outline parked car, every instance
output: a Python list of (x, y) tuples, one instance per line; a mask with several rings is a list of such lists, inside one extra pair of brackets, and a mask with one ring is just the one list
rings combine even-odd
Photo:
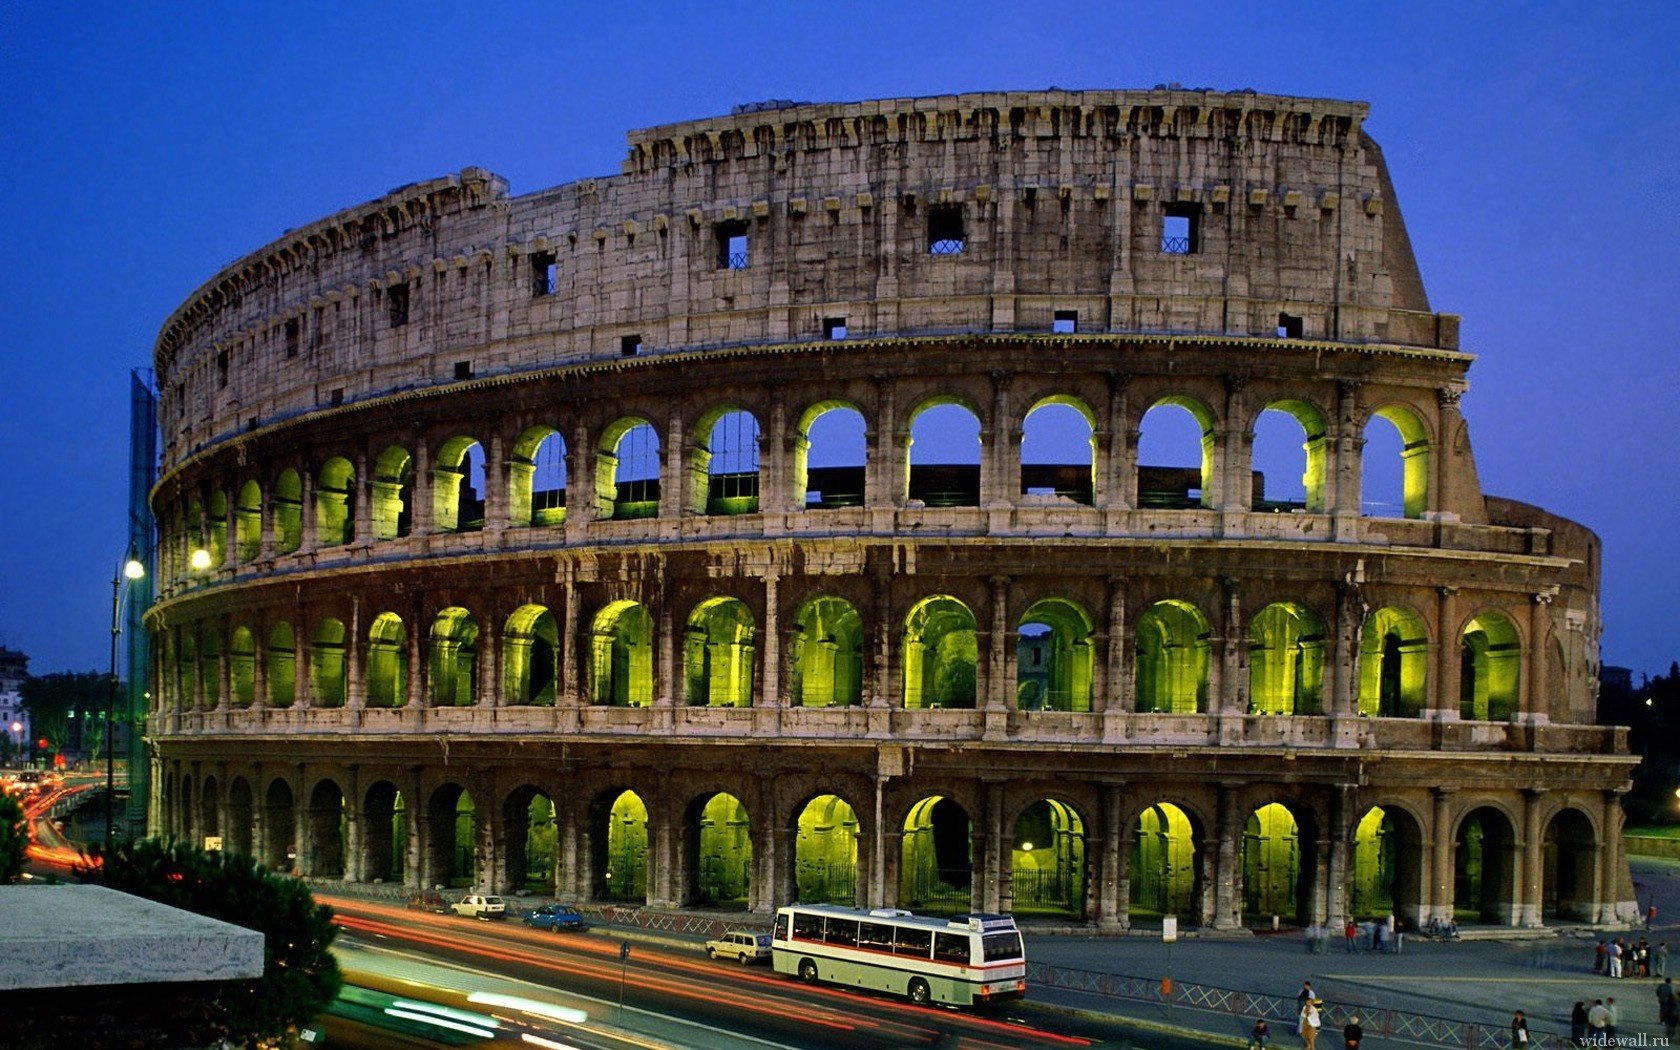
[(767, 933), (739, 932), (727, 932), (720, 938), (707, 941), (705, 946), (708, 956), (713, 959), (733, 957), (743, 965), (769, 959), (771, 955), (771, 936)]
[(482, 919), (502, 919), (506, 917), (506, 903), (501, 896), (480, 895), (470, 895), (451, 905), (452, 910), (457, 916), (472, 917)]
[(581, 932), (587, 928), (583, 916), (575, 907), (564, 904), (551, 904), (542, 906), (525, 914), (522, 921), (527, 925), (539, 929), (547, 929), (556, 932)]

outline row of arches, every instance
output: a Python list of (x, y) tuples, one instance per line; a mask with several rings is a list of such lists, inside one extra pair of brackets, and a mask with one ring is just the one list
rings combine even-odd
[[(359, 640), (337, 616), (322, 616), (302, 632), (288, 619), (254, 627), (169, 631), (164, 662), (177, 707), (339, 707), (470, 706), (489, 701), (501, 706), (553, 706), (575, 696), (583, 703), (624, 707), (649, 706), (661, 687), (656, 665), (665, 652), (654, 613), (635, 599), (616, 599), (578, 620), (587, 633), (575, 644), (567, 637), (566, 612), (531, 602), (517, 607), (499, 627), (500, 653), (484, 653), (479, 618), (463, 606), (445, 606), (419, 629), (394, 610), (376, 613)], [(1021, 711), (1092, 712), (1107, 636), (1081, 602), (1057, 595), (1032, 602), (1012, 631), (1013, 703)], [(790, 707), (846, 707), (865, 703), (872, 662), (864, 615), (849, 599), (821, 593), (799, 604), (781, 644), (779, 696)], [(1298, 602), (1276, 602), (1259, 609), (1246, 624), (1247, 712), (1258, 715), (1327, 714), (1326, 680), (1336, 641), (1318, 612)], [(975, 708), (980, 701), (982, 622), (966, 602), (947, 593), (916, 600), (894, 633), (902, 690), (894, 700), (906, 708)], [(1144, 607), (1130, 636), (1131, 709), (1145, 713), (1208, 713), (1214, 642), (1209, 618), (1194, 602), (1167, 598)], [(761, 626), (742, 599), (716, 594), (692, 605), (673, 650), (673, 687), (686, 705), (747, 708), (761, 701)], [(1417, 717), (1426, 707), (1432, 642), (1421, 615), (1405, 607), (1385, 606), (1370, 612), (1359, 629), (1356, 712), (1373, 717)], [(1519, 712), (1523, 644), (1517, 626), (1504, 612), (1486, 609), (1467, 620), (1459, 634), (1460, 713), (1465, 719), (1506, 721)], [(568, 658), (578, 661), (586, 677), (568, 689)]]
[[(164, 521), (165, 572), (182, 578), (194, 549), (204, 549), (213, 567), (248, 564), (268, 555), (370, 542), (397, 540), (415, 533), (478, 532), (492, 518), (503, 527), (550, 527), (564, 524), (569, 508), (586, 507), (594, 518), (623, 520), (675, 514), (732, 515), (759, 511), (763, 436), (755, 413), (727, 403), (700, 414), (681, 456), (669, 456), (659, 427), (645, 416), (628, 415), (608, 423), (580, 456), (553, 425), (529, 426), (490, 464), (480, 440), (462, 433), (420, 450), (393, 443), (370, 453), (362, 470), (346, 455), (331, 456), (307, 473), (288, 465), (269, 478), (191, 494)], [(1325, 512), (1332, 501), (1330, 418), (1320, 406), (1294, 397), (1268, 401), (1245, 429), (1244, 455), (1220, 465), (1221, 420), (1203, 400), (1169, 394), (1148, 407), (1128, 441), (1135, 467), (1135, 504), (1142, 508), (1181, 509), (1227, 505), (1217, 474), (1224, 469), (1268, 479), (1234, 487), (1236, 506), (1251, 510)], [(995, 492), (993, 499), (1091, 506), (1097, 502), (1111, 442), (1091, 406), (1071, 395), (1047, 395), (1032, 405), (1018, 424), (1013, 492)], [(933, 507), (980, 506), (986, 497), (982, 472), (1003, 468), (988, 462), (979, 409), (965, 397), (936, 395), (911, 411), (902, 441), (904, 463), (892, 501)], [(877, 442), (858, 404), (837, 398), (812, 405), (799, 416), (782, 462), (788, 509), (820, 510), (864, 505), (871, 452)], [(1429, 438), (1421, 417), (1410, 407), (1391, 403), (1372, 412), (1361, 441), (1364, 511), (1377, 516), (1420, 517), (1427, 507)], [(581, 500), (568, 494), (575, 475), (591, 487)], [(662, 503), (665, 488), (683, 492), (681, 508)]]
[[(798, 804), (777, 836), (757, 824), (743, 799), (722, 789), (697, 794), (682, 804), (673, 842), (663, 845), (648, 804), (634, 788), (608, 788), (571, 810), (534, 785), (523, 785), (494, 803), (451, 781), (410, 799), (391, 780), (377, 780), (353, 797), (331, 778), (320, 779), (301, 797), (286, 779), (274, 778), (261, 791), (245, 776), (193, 778), (189, 772), (170, 782), (170, 830), (183, 837), (221, 836), (227, 848), (315, 878), (477, 888), (643, 904), (669, 897), (676, 906), (766, 911), (770, 902), (865, 904), (871, 844), (852, 798), (824, 791)], [(1313, 807), (1287, 801), (1261, 802), (1240, 817), (1232, 847), (1239, 924), (1268, 925), (1273, 917), (1304, 925), (1331, 912), (1349, 917), (1423, 921), (1432, 861), (1421, 821), (1403, 805), (1369, 805), (1340, 836), (1322, 827)], [(1023, 917), (1093, 920), (1101, 845), (1093, 815), (1055, 794), (1032, 799), (1006, 824), (993, 863), (983, 857), (974, 817), (949, 794), (916, 798), (894, 822), (887, 848), (890, 903), (926, 914), (953, 914), (983, 905), (978, 881), (995, 877), (1003, 905)], [(1449, 902), (1433, 901), (1432, 914), (1468, 923), (1513, 924), (1522, 916), (1596, 922), (1599, 897), (1599, 838), (1592, 819), (1577, 808), (1561, 807), (1545, 822), (1536, 850), (1539, 899), (1523, 908), (1524, 859), (1516, 822), (1498, 804), (1473, 807), (1452, 821)], [(1174, 915), (1205, 922), (1221, 846), (1193, 805), (1162, 799), (1142, 804), (1128, 823), (1123, 843), (1126, 917), (1132, 922)], [(1344, 850), (1345, 899), (1331, 903), (1326, 896), (1332, 850)], [(773, 871), (754, 859), (762, 853), (779, 854)]]

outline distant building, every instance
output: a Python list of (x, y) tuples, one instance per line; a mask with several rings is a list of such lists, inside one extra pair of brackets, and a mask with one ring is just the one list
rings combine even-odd
[(0, 758), (9, 763), (15, 754), (24, 750), (31, 739), (30, 719), (23, 705), (21, 693), (23, 683), (28, 677), (28, 656), (23, 653), (0, 646), (0, 734), (3, 734), (4, 747), (0, 747)]

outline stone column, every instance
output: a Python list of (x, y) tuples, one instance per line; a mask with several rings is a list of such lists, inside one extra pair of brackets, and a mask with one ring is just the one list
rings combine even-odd
[(981, 911), (991, 913), (1005, 912), (1005, 899), (1012, 900), (1011, 874), (1006, 849), (1003, 824), (1004, 783), (992, 780), (984, 785), (983, 806), (983, 830), (980, 841), (976, 843), (974, 852), (981, 860), (980, 885), (971, 896)]
[(1103, 415), (1093, 433), (1097, 448), (1095, 505), (1103, 511), (1121, 511), (1133, 506), (1135, 484), (1127, 485), (1127, 400), (1126, 385), (1129, 377), (1123, 373), (1111, 372), (1106, 375), (1108, 382), (1108, 397)]
[(259, 503), (259, 549), (258, 560), (265, 562), (272, 560), (276, 551), (274, 532), (274, 519), (273, 506), (275, 497), (276, 477), (268, 477), (262, 484), (262, 494)]
[(1325, 884), (1323, 890), (1325, 920), (1332, 929), (1343, 925), (1347, 917), (1348, 896), (1346, 883), (1349, 864), (1349, 799), (1355, 785), (1343, 783), (1331, 785), (1330, 791), (1328, 853)]
[(869, 443), (866, 461), (866, 483), (865, 504), (871, 511), (871, 518), (902, 504), (904, 497), (905, 469), (902, 454), (903, 450), (898, 429), (895, 400), (896, 391), (891, 378), (885, 375), (876, 375), (874, 379), (877, 392), (878, 414), (869, 427), (873, 440)]
[(1123, 865), (1125, 861), (1122, 855), (1122, 809), (1124, 803), (1121, 784), (1106, 783), (1101, 786), (1100, 802), (1101, 840), (1097, 844), (1099, 851), (1099, 885), (1096, 911), (1094, 917), (1099, 933), (1114, 934), (1127, 928), (1126, 904), (1122, 900)]
[[(1007, 392), (1011, 377), (1007, 371), (993, 370), (990, 375), (994, 392), (988, 421), (983, 425), (980, 496), (981, 506), (1003, 509), (1016, 502), (1020, 489), (1020, 466), (1019, 451), (1023, 432), (1008, 416)], [(998, 524), (1007, 529), (1007, 518)]]
[(762, 635), (763, 641), (759, 648), (761, 658), (759, 696), (755, 702), (770, 709), (784, 706), (781, 676), (781, 662), (783, 642), (779, 613), (779, 572), (773, 568), (764, 573), (764, 625)]
[(891, 623), (890, 574), (879, 569), (869, 575), (871, 586), (871, 622), (866, 626), (873, 643), (873, 664), (869, 673), (870, 687), (865, 702), (869, 708), (885, 708), (891, 706), (902, 706), (902, 692), (895, 696), (892, 689), (893, 677), (892, 647), (893, 627)]
[(580, 606), (574, 565), (568, 561), (561, 565), (561, 584), (563, 588), (563, 606), (561, 632), (561, 666), (556, 705), (561, 710), (562, 729), (576, 729), (579, 707), (585, 702), (582, 692), (581, 662), (586, 658), (579, 652)]
[(1007, 642), (1009, 635), (1007, 628), (1007, 610), (1009, 578), (1002, 575), (989, 576), (990, 617), (984, 671), (984, 687), (981, 704), (989, 710), (1001, 712), (1014, 707), (1011, 685), (1005, 675)]
[(434, 533), (434, 483), (430, 455), (429, 440), (423, 431), (416, 431), (411, 496), (413, 503), (410, 524), (410, 536), (423, 537)]
[(300, 537), (299, 554), (312, 554), (317, 548), (317, 512), (315, 504), (315, 476), (306, 466), (300, 473)]
[(1358, 401), (1362, 384), (1356, 381), (1342, 380), (1337, 383), (1336, 415), (1330, 425), (1330, 454), (1327, 466), (1327, 508), (1333, 517), (1332, 534), (1335, 539), (1348, 539), (1357, 529), (1357, 521), (1361, 513), (1363, 436), (1357, 424)]
[(345, 787), (344, 806), (346, 828), (345, 833), (345, 855), (343, 859), (343, 879), (347, 882), (365, 882), (365, 831), (359, 803), (360, 797), (359, 764), (352, 763), (348, 768)]
[(1107, 643), (1105, 652), (1106, 690), (1099, 707), (1105, 714), (1105, 739), (1113, 739), (1124, 723), (1124, 715), (1134, 708), (1131, 648), (1127, 632), (1126, 602), (1127, 590), (1125, 577), (1111, 576), (1107, 579), (1108, 600), (1107, 619)]
[(352, 542), (359, 546), (371, 546), (375, 541), (371, 509), (372, 503), (371, 495), (375, 489), (368, 467), (367, 449), (359, 446), (354, 454), (349, 497), (353, 502), (353, 513), (351, 528), (353, 533)]
[(493, 420), (485, 455), (484, 529), (490, 546), (499, 545), (502, 533), (510, 526), (509, 480), (510, 473), (500, 418)]
[(1434, 718), (1443, 721), (1457, 721), (1461, 716), (1460, 681), (1459, 677), (1460, 639), (1454, 628), (1457, 617), (1455, 597), (1458, 592), (1457, 586), (1442, 586), (1437, 588), (1438, 594), (1436, 620), (1432, 634), (1436, 645), (1432, 688), (1426, 692), (1436, 700), (1433, 704), (1425, 704), (1434, 708)]
[(408, 664), (406, 707), (411, 712), (423, 712), (427, 704), (428, 696), (427, 689), (429, 677), (429, 648), (427, 644), (431, 627), (424, 620), (424, 609), (419, 595), (415, 594), (410, 600), (408, 610), (409, 615), (405, 641)]
[(1430, 900), (1424, 922), (1432, 918), (1444, 922), (1451, 919), (1454, 905), (1454, 855), (1455, 837), (1451, 826), (1450, 801), (1452, 789), (1445, 787), (1432, 788), (1433, 808), (1431, 833), (1432, 852)]
[(352, 597), (351, 621), (347, 627), (345, 661), (346, 689), (345, 704), (348, 709), (360, 710), (365, 706), (366, 694), (366, 684), (363, 678), (361, 655), (366, 643), (360, 625), (360, 597)]
[(480, 624), (476, 643), (477, 659), (475, 669), (475, 691), (474, 706), (484, 709), (494, 709), (500, 706), (501, 682), (500, 672), (501, 654), (499, 623), (499, 609), (494, 605), (487, 605)]
[(1217, 785), (1216, 830), (1216, 855), (1214, 875), (1212, 882), (1212, 906), (1211, 925), (1216, 929), (1230, 929), (1240, 925), (1241, 884), (1239, 847), (1244, 823), (1239, 794), (1240, 784), (1233, 782), (1222, 782)]
[(1519, 678), (1519, 709), (1524, 719), (1531, 723), (1548, 723), (1551, 715), (1550, 692), (1551, 684), (1546, 679), (1546, 662), (1544, 656), (1544, 636), (1547, 617), (1553, 596), (1550, 592), (1536, 593), (1529, 604), (1523, 663)]
[[(683, 418), (679, 410), (673, 408), (667, 420), (667, 432), (661, 448), (659, 517), (673, 522), (690, 513), (690, 490), (692, 483), (688, 473), (692, 450), (688, 447)], [(699, 502), (703, 513), (705, 494), (700, 493)]]
[(566, 510), (564, 527), (567, 544), (580, 543), (584, 538), (588, 523), (596, 520), (599, 511), (595, 460), (591, 450), (589, 430), (581, 422), (574, 426), (566, 444), (567, 482), (565, 502)]
[(1515, 925), (1527, 927), (1539, 927), (1543, 925), (1543, 896), (1544, 858), (1540, 808), (1545, 793), (1542, 789), (1531, 787), (1522, 790), (1522, 840), (1520, 844), (1521, 874), (1515, 905)]
[(795, 511), (792, 446), (795, 435), (790, 434), (786, 408), (781, 389), (772, 390), (768, 430), (761, 429), (757, 441), (759, 452), (758, 500), (760, 513), (767, 533), (778, 533), (782, 530), (781, 515)]
[(1210, 683), (1210, 710), (1239, 718), (1247, 713), (1248, 705), (1248, 684), (1243, 671), (1244, 655), (1240, 582), (1229, 576), (1221, 579), (1223, 598), (1220, 620), (1216, 625), (1217, 635), (1209, 641), (1214, 650), (1210, 655), (1215, 658), (1213, 679)]

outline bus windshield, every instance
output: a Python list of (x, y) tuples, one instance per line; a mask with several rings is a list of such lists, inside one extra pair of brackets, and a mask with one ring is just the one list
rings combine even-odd
[(1022, 943), (1019, 934), (1015, 932), (987, 934), (982, 937), (983, 961), (987, 963), (1018, 959), (1023, 956)]

